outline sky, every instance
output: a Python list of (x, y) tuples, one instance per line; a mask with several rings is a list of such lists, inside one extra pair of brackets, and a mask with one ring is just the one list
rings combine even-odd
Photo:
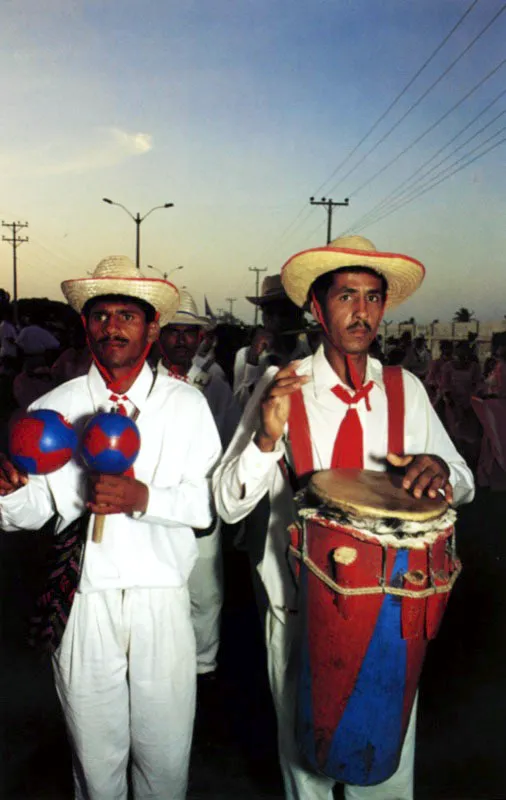
[[(379, 250), (404, 253), (424, 262), (427, 272), (422, 289), (389, 316), (394, 322), (413, 317), (422, 323), (450, 318), (463, 305), (483, 320), (500, 319), (506, 314), (505, 267), (506, 227), (506, 3), (495, 0), (237, 0), (3, 0), (1, 25), (0, 218), (4, 223), (29, 222), (19, 233), (30, 240), (18, 246), (18, 296), (62, 299), (60, 281), (86, 275), (108, 254), (125, 254), (135, 259), (136, 226), (124, 209), (143, 217), (154, 207), (173, 202), (172, 208), (154, 210), (139, 226), (142, 269), (145, 274), (168, 273), (177, 285), (187, 287), (203, 311), (204, 295), (214, 311), (230, 309), (247, 323), (253, 321), (254, 307), (244, 298), (255, 293), (255, 266), (274, 275), (294, 252), (326, 244), (327, 212), (308, 203), (312, 195), (350, 204), (333, 210), (332, 237), (351, 232), (369, 237)], [(12, 246), (0, 241), (0, 285), (12, 293)], [(105, 196), (125, 208), (102, 203)], [(2, 235), (11, 238), (12, 228), (2, 227)]]

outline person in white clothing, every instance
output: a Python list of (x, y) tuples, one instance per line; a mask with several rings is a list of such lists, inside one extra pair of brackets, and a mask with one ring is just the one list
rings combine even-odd
[[(114, 255), (101, 261), (91, 278), (64, 281), (61, 288), (71, 306), (83, 316), (94, 362), (87, 374), (62, 384), (37, 401), (33, 407), (60, 411), (80, 434), (86, 421), (97, 412), (115, 410), (135, 418), (142, 440), (132, 476), (88, 474), (77, 457), (49, 475), (22, 475), (4, 455), (0, 462), (0, 510), (2, 530), (37, 529), (56, 514), (55, 535), (63, 540), (65, 530), (88, 510), (92, 514), (87, 526), (81, 575), (63, 636), (52, 657), (54, 677), (72, 748), (75, 795), (80, 800), (128, 800), (127, 768), (130, 761), (133, 795), (136, 800), (182, 800), (186, 795), (189, 759), (195, 710), (196, 656), (187, 582), (198, 555), (195, 531), (213, 525), (209, 480), (221, 452), (219, 437), (207, 404), (199, 391), (170, 377), (154, 374), (145, 359), (162, 326), (173, 316), (179, 303), (177, 289), (165, 281), (143, 278), (129, 258)], [(92, 533), (95, 514), (105, 515), (103, 541), (93, 542)]]
[[(289, 297), (301, 308), (308, 304), (323, 330), (323, 342), (314, 355), (278, 370), (270, 368), (258, 385), (247, 406), (238, 430), (212, 479), (218, 513), (231, 524), (245, 517), (266, 494), (270, 500), (270, 512), (266, 539), (255, 547), (260, 554), (257, 569), (269, 599), (265, 627), (270, 683), (278, 720), (278, 745), (286, 797), (291, 800), (331, 800), (334, 780), (310, 770), (299, 754), (295, 739), (295, 718), (298, 642), (297, 592), (287, 557), (289, 541), (288, 527), (296, 518), (292, 489), (278, 462), (284, 457), (293, 466), (287, 435), (292, 393), (301, 391), (308, 419), (314, 469), (319, 470), (337, 466), (385, 471), (389, 465), (406, 470), (402, 486), (416, 497), (443, 492), (447, 500), (456, 504), (472, 500), (474, 489), (472, 474), (452, 443), (431, 406), (421, 382), (409, 372), (402, 370), (405, 415), (402, 421), (405, 455), (387, 452), (387, 402), (382, 364), (368, 355), (385, 309), (398, 305), (420, 285), (425, 271), (422, 264), (406, 256), (378, 252), (369, 240), (354, 235), (336, 240), (327, 246), (297, 254), (282, 267), (282, 282)], [(345, 800), (412, 800), (416, 705), (405, 738), (399, 767), (392, 777), (377, 786), (345, 786)], [(353, 440), (348, 422), (353, 417)]]
[(234, 369), (233, 392), (243, 409), (256, 385), (268, 367), (273, 365), (282, 366), (293, 360), (310, 354), (309, 343), (299, 340), (299, 332), (303, 327), (305, 313), (289, 299), (278, 275), (268, 275), (263, 279), (260, 296), (247, 298), (250, 302), (261, 308), (263, 325), (257, 328), (250, 345), (239, 350), (236, 355)]
[[(240, 412), (229, 385), (216, 371), (207, 371), (194, 362), (197, 350), (209, 322), (207, 318), (199, 316), (195, 301), (187, 290), (181, 288), (179, 309), (173, 319), (161, 329), (159, 348), (162, 356), (158, 366), (159, 373), (170, 375), (199, 389), (207, 400), (218, 430), (223, 448), (227, 447), (239, 422)], [(190, 577), (189, 584), (192, 614), (197, 646), (197, 673), (208, 680), (214, 676), (218, 665), (217, 660), (220, 637), (220, 618), (223, 601), (223, 568), (221, 548), (220, 520), (218, 519), (214, 530), (197, 539), (199, 555)]]

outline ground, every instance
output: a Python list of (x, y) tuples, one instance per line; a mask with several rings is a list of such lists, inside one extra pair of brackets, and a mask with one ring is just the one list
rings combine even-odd
[[(506, 800), (506, 761), (504, 750), (506, 719), (506, 691), (504, 665), (506, 661), (506, 493), (479, 491), (474, 503), (460, 511), (458, 525), (459, 552), (465, 568), (453, 591), (439, 635), (429, 647), (421, 684), (416, 771), (416, 800)], [(220, 680), (203, 687), (197, 720), (188, 800), (256, 800), (283, 797), (275, 751), (275, 723), (267, 688), (260, 630), (244, 554), (226, 549), (227, 588), (222, 637)], [(70, 800), (72, 796), (69, 754), (48, 666), (25, 645), (26, 624), (41, 575), (48, 534), (20, 534), (0, 536), (0, 554), (3, 574), (2, 633), (2, 730), (3, 772), (0, 796), (6, 800)]]

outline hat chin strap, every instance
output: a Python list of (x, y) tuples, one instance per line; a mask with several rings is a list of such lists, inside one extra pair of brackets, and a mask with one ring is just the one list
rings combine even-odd
[(352, 384), (356, 391), (358, 391), (362, 388), (363, 384), (353, 360), (349, 354), (343, 351), (340, 347), (336, 345), (332, 338), (325, 320), (322, 309), (313, 289), (311, 289), (310, 298), (314, 308), (314, 316), (321, 325), (328, 340), (339, 353), (344, 357), (346, 368), (350, 377)]
[[(115, 379), (112, 375), (110, 371), (99, 362), (90, 344), (86, 319), (82, 314), (81, 319), (85, 330), (87, 343), (93, 360), (105, 383), (108, 390), (115, 393), (122, 393), (125, 381), (130, 381), (130, 386), (132, 385), (140, 373), (143, 367), (152, 346), (153, 342), (148, 342), (139, 357), (130, 370), (125, 376), (120, 379)], [(159, 312), (155, 313), (155, 322), (159, 319)]]

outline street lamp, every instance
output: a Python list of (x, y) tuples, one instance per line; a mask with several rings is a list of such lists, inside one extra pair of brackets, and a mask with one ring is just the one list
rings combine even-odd
[(163, 272), (163, 273), (157, 268), (151, 265), (147, 265), (147, 267), (156, 271), (161, 275), (163, 276), (164, 280), (167, 280), (170, 275), (175, 271), (183, 269), (185, 267), (182, 265), (178, 266), (172, 269), (168, 272)]
[(108, 198), (102, 198), (103, 202), (120, 207), (129, 215), (136, 225), (136, 267), (140, 269), (140, 225), (154, 210), (162, 208), (169, 208), (174, 206), (174, 203), (167, 203), (153, 207), (145, 214), (141, 218), (139, 211), (135, 216), (123, 205)]

